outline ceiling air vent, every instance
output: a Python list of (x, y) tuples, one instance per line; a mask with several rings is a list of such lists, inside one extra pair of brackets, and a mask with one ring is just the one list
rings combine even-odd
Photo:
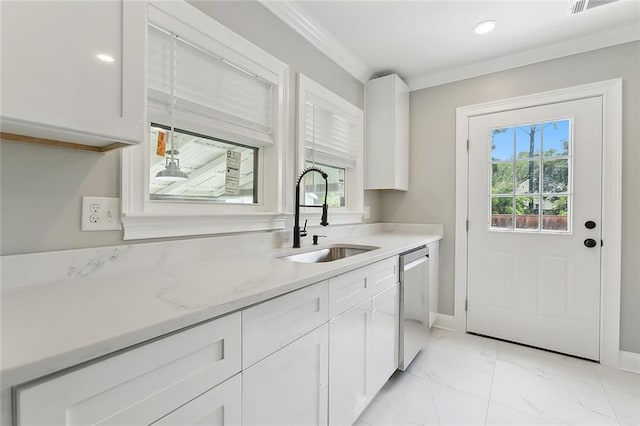
[(575, 14), (580, 13), (593, 8), (614, 2), (619, 0), (570, 0), (569, 7), (569, 14)]

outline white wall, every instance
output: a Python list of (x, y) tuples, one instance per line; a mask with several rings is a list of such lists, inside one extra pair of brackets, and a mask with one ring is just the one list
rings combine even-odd
[(640, 353), (640, 334), (638, 330), (640, 318), (640, 224), (638, 220), (640, 209), (640, 118), (640, 41), (598, 50), (412, 92), (410, 100), (411, 115), (410, 136), (410, 190), (406, 192), (385, 192), (380, 195), (383, 221), (429, 223), (444, 223), (445, 237), (441, 245), (441, 257), (439, 299), (440, 313), (453, 314), (454, 296), (455, 136), (455, 111), (457, 107), (615, 78), (623, 77), (623, 200), (621, 349)]
[[(0, 224), (1, 238), (0, 251), (1, 255), (123, 244), (122, 231), (80, 232), (81, 195), (120, 196), (120, 153), (116, 151), (100, 154), (2, 141), (0, 145), (1, 191)], [(193, 4), (212, 17), (289, 65), (290, 69), (290, 144), (287, 151), (289, 158), (286, 171), (292, 195), (294, 191), (293, 161), (295, 150), (295, 112), (297, 99), (296, 80), (297, 73), (301, 72), (358, 106), (363, 107), (364, 92), (363, 85), (277, 18), (256, 1), (201, 1)], [(366, 191), (364, 204), (371, 206), (372, 222), (379, 218), (378, 193)]]

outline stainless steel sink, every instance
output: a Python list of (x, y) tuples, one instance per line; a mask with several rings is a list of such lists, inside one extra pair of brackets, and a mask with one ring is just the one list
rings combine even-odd
[(335, 245), (333, 246), (319, 249), (302, 253), (298, 253), (280, 257), (280, 259), (296, 262), (305, 263), (315, 263), (330, 262), (352, 256), (364, 253), (373, 250), (377, 249), (380, 247), (370, 246), (348, 245)]

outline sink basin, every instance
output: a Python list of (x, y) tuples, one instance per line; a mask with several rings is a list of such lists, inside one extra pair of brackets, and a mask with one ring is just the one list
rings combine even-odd
[(294, 254), (280, 257), (280, 259), (296, 262), (305, 263), (317, 263), (330, 262), (352, 256), (364, 253), (373, 250), (377, 249), (380, 247), (370, 246), (346, 245), (336, 245), (330, 247), (318, 249), (317, 250)]

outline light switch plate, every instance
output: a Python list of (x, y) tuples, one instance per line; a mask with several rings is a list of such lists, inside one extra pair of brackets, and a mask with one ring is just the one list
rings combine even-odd
[(116, 197), (108, 197), (82, 196), (82, 202), (81, 225), (81, 231), (119, 230), (122, 229), (122, 225), (120, 215), (120, 199)]

